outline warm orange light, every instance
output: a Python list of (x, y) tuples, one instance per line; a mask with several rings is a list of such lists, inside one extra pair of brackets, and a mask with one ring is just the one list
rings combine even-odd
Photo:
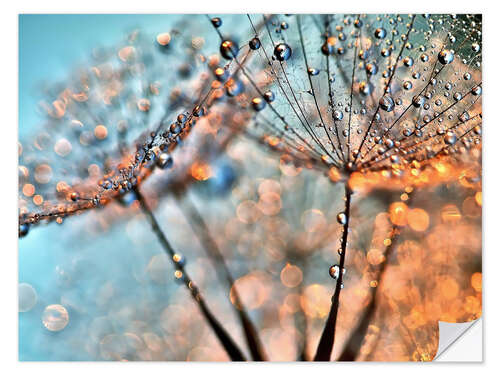
[(482, 192), (480, 191), (475, 194), (475, 199), (478, 205), (481, 206), (482, 206)]
[(191, 167), (191, 175), (197, 180), (201, 181), (205, 181), (206, 180), (212, 176), (212, 170), (209, 164), (204, 162), (195, 162)]
[(453, 223), (458, 222), (461, 218), (461, 214), (457, 206), (452, 204), (451, 204), (444, 206), (441, 211), (441, 217), (444, 223)]
[(24, 185), (22, 190), (24, 195), (27, 197), (32, 197), (35, 192), (35, 186), (31, 184), (28, 183)]
[(97, 125), (94, 130), (94, 134), (97, 139), (102, 140), (106, 138), (108, 134), (108, 132), (106, 126), (102, 125)]
[(303, 274), (301, 269), (297, 266), (289, 264), (287, 264), (282, 270), (280, 274), (281, 281), (285, 286), (289, 288), (293, 288), (297, 286), (302, 282)]
[(391, 222), (395, 225), (401, 226), (405, 226), (407, 223), (407, 219), (408, 209), (407, 205), (401, 202), (395, 202), (390, 205), (389, 209), (389, 213)]
[(416, 231), (421, 232), (427, 230), (429, 226), (429, 220), (430, 222), (429, 216), (426, 211), (420, 208), (415, 208), (408, 211), (408, 223), (411, 228)]
[(171, 37), (169, 33), (167, 31), (166, 33), (162, 33), (157, 35), (156, 39), (157, 43), (161, 45), (162, 46), (166, 46), (170, 43), (171, 39)]
[(471, 277), (471, 285), (473, 289), (477, 292), (481, 292), (482, 290), (482, 273), (478, 272), (475, 272)]
[(445, 299), (451, 299), (456, 298), (459, 292), (459, 287), (457, 283), (454, 279), (450, 277), (445, 277), (440, 283), (440, 287), (441, 293)]

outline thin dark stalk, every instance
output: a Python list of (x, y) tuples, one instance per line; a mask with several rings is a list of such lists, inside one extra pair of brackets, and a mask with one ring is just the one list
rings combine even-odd
[(147, 204), (139, 189), (136, 187), (134, 190), (138, 199), (141, 208), (151, 225), (153, 231), (157, 237), (167, 255), (172, 261), (177, 271), (182, 272), (180, 278), (189, 290), (192, 297), (200, 309), (202, 313), (232, 361), (244, 361), (246, 360), (241, 351), (236, 344), (210, 310), (198, 289), (188, 275), (181, 261), (175, 261), (177, 254), (170, 244), (150, 208)]
[(391, 245), (386, 249), (384, 262), (381, 264), (377, 278), (377, 287), (371, 289), (371, 299), (369, 304), (364, 311), (363, 315), (354, 331), (351, 335), (342, 352), (338, 358), (338, 361), (352, 361), (356, 360), (367, 332), (369, 324), (372, 320), (377, 308), (377, 293), (380, 288), (381, 281), (387, 267), (388, 262), (394, 250), (398, 231), (398, 230), (395, 226), (392, 232), (396, 234), (392, 238)]
[[(308, 333), (308, 328), (307, 319), (304, 310), (299, 303), (299, 309), (295, 316), (295, 323), (296, 327), (302, 326), (302, 340), (298, 341), (299, 357), (299, 361), (309, 361), (307, 353), (307, 347), (308, 339), (307, 341)], [(299, 287), (299, 295), (303, 295), (303, 288), (301, 284)]]
[(341, 289), (343, 288), (343, 275), (349, 227), (352, 191), (346, 182), (345, 189), (345, 208), (344, 212), (346, 220), (343, 226), (343, 231), (339, 267), (339, 273), (332, 301), (330, 312), (320, 339), (314, 359), (314, 361), (330, 361), (331, 355), (333, 348), (335, 336), (335, 332), (339, 306)]
[[(377, 278), (377, 287), (371, 289), (371, 299), (369, 304), (365, 309), (361, 318), (357, 326), (352, 333), (343, 350), (338, 358), (338, 361), (355, 361), (359, 353), (370, 323), (373, 319), (377, 308), (377, 296), (378, 292), (381, 288), (381, 282), (387, 268), (388, 263), (394, 252), (398, 238), (401, 233), (401, 228), (396, 225), (393, 225), (390, 233), (391, 244), (387, 247), (384, 256), (386, 257), (379, 267)], [(405, 204), (410, 205), (414, 194), (410, 194), (407, 203)]]
[(224, 276), (227, 282), (232, 289), (232, 294), (235, 302), (232, 305), (237, 313), (243, 328), (245, 337), (253, 360), (258, 361), (266, 361), (266, 355), (256, 329), (248, 315), (235, 285), (234, 280), (226, 264), (223, 256), (218, 245), (210, 233), (210, 231), (205, 221), (193, 203), (188, 197), (185, 197), (180, 205), (181, 209), (185, 215), (199, 240), (216, 269), (221, 269)]

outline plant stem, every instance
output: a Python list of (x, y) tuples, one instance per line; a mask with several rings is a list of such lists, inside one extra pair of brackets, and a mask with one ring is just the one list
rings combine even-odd
[(266, 356), (264, 350), (256, 329), (249, 317), (234, 283), (234, 280), (226, 264), (223, 256), (218, 245), (212, 236), (206, 223), (194, 204), (186, 196), (180, 205), (183, 212), (194, 230), (195, 234), (206, 251), (215, 268), (220, 268), (225, 277), (227, 282), (232, 289), (234, 304), (231, 304), (237, 313), (243, 328), (245, 337), (253, 360), (258, 361), (266, 361)]
[(164, 250), (172, 261), (176, 270), (182, 273), (182, 277), (180, 278), (189, 290), (194, 300), (197, 304), (208, 323), (224, 348), (232, 361), (246, 361), (241, 351), (227, 332), (209, 309), (197, 287), (194, 284), (184, 268), (182, 262), (173, 261), (176, 254), (159, 225), (152, 211), (147, 204), (144, 198), (137, 187), (134, 190), (136, 194), (142, 210), (147, 217), (151, 225), (153, 231), (162, 245)]
[[(401, 228), (393, 224), (390, 237), (392, 243), (386, 248), (384, 261), (380, 264), (377, 279), (377, 286), (371, 289), (371, 299), (356, 327), (345, 345), (343, 350), (338, 358), (338, 361), (355, 361), (360, 350), (370, 323), (372, 320), (377, 308), (377, 295), (380, 288), (383, 276), (387, 268), (387, 266), (396, 246), (397, 240), (401, 232)], [(406, 204), (410, 205), (413, 195), (410, 195)]]
[(349, 228), (351, 201), (352, 192), (346, 181), (345, 188), (345, 207), (344, 214), (346, 219), (343, 228), (339, 266), (339, 273), (332, 301), (330, 312), (320, 339), (314, 360), (315, 361), (330, 361), (331, 355), (333, 348), (335, 336), (335, 332), (341, 292), (345, 259)]

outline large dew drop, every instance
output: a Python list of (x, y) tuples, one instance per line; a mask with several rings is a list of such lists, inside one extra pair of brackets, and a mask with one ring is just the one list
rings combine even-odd
[(347, 223), (347, 217), (345, 213), (342, 212), (337, 215), (337, 220), (339, 224), (344, 225)]
[(386, 94), (379, 100), (379, 104), (382, 109), (387, 112), (389, 112), (393, 111), (395, 104), (393, 99), (390, 95)]
[(452, 51), (448, 50), (445, 49), (445, 50), (440, 51), (438, 57), (439, 62), (444, 65), (450, 64), (454, 59), (454, 54)]
[(291, 56), (292, 52), (291, 48), (285, 43), (281, 43), (277, 45), (276, 46), (274, 50), (274, 55), (278, 61), (284, 61), (288, 60)]
[(233, 41), (229, 40), (226, 40), (221, 43), (220, 50), (220, 52), (223, 57), (228, 60), (235, 58), (238, 54), (239, 49), (237, 44)]

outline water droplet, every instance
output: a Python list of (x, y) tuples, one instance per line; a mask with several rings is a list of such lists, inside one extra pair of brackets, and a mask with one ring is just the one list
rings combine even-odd
[(156, 163), (159, 168), (161, 169), (165, 169), (170, 168), (173, 164), (173, 159), (169, 153), (164, 152), (159, 155), (159, 156)]
[(223, 57), (228, 60), (232, 59), (238, 55), (238, 50), (239, 50), (238, 46), (234, 41), (230, 40), (226, 40), (221, 43), (220, 50), (220, 52)]
[(373, 75), (377, 74), (378, 70), (378, 68), (376, 64), (372, 63), (367, 63), (365, 67), (366, 71), (369, 75)]
[(227, 85), (226, 88), (226, 92), (228, 96), (233, 97), (234, 97), (244, 92), (245, 87), (241, 81), (237, 79), (231, 79)]
[(386, 30), (383, 28), (377, 28), (374, 34), (377, 39), (382, 39), (386, 37)]
[(264, 109), (266, 105), (266, 101), (259, 97), (256, 97), (252, 99), (252, 106), (256, 111), (260, 111)]
[(393, 99), (390, 95), (386, 94), (379, 100), (379, 104), (381, 108), (385, 111), (389, 112), (393, 111), (395, 104)]
[(340, 269), (339, 265), (332, 265), (329, 269), (329, 274), (333, 279), (337, 279), (338, 278), (340, 274), (339, 269)]
[(409, 90), (413, 88), (411, 87), (413, 87), (411, 82), (410, 81), (406, 81), (403, 83), (403, 87), (405, 90)]
[(215, 17), (211, 19), (211, 21), (212, 25), (216, 28), (218, 28), (222, 25), (222, 21), (221, 18), (217, 17)]
[(459, 119), (460, 121), (465, 123), (466, 121), (470, 119), (470, 116), (468, 112), (466, 111), (461, 114), (460, 113)]
[(249, 45), (250, 49), (255, 50), (259, 49), (261, 45), (260, 39), (256, 37), (254, 37), (254, 38), (250, 40)]
[(420, 95), (417, 95), (412, 98), (412, 105), (416, 108), (420, 108), (425, 103), (425, 99), (424, 97)]
[(319, 70), (314, 68), (309, 68), (308, 70), (308, 74), (311, 76), (317, 76), (319, 74)]
[(172, 258), (174, 262), (180, 265), (185, 265), (186, 261), (184, 256), (180, 254), (176, 253), (177, 254), (174, 254)]
[(446, 49), (439, 52), (438, 57), (439, 62), (444, 65), (450, 64), (454, 59), (454, 53), (451, 51)]
[(19, 312), (26, 312), (32, 309), (36, 305), (37, 299), (37, 295), (35, 289), (29, 284), (25, 283), (21, 283), (18, 287), (18, 294)]
[(264, 94), (264, 99), (269, 103), (273, 102), (275, 100), (275, 96), (273, 92), (271, 91), (266, 91)]
[(333, 54), (334, 52), (334, 46), (330, 43), (327, 40), (322, 46), (321, 50), (324, 55), (328, 56)]
[(196, 106), (193, 111), (193, 115), (196, 117), (200, 117), (204, 116), (205, 112), (204, 108), (200, 106)]
[(342, 212), (337, 215), (337, 222), (342, 225), (345, 225), (347, 222), (347, 215), (346, 217), (345, 213)]
[(29, 224), (20, 224), (19, 227), (19, 238), (21, 238), (27, 235), (29, 231)]
[(456, 135), (452, 132), (447, 132), (445, 137), (444, 140), (446, 144), (450, 145), (454, 145), (456, 143), (457, 139)]
[(180, 125), (177, 123), (172, 123), (169, 128), (170, 133), (175, 134), (179, 134), (181, 131), (182, 130)]
[(373, 87), (373, 85), (365, 81), (362, 81), (359, 85), (359, 90), (361, 94), (367, 96), (371, 94)]
[(214, 72), (216, 79), (220, 82), (225, 82), (229, 76), (229, 72), (226, 69), (218, 67), (219, 68), (216, 68)]
[(403, 63), (406, 67), (410, 67), (413, 66), (414, 62), (413, 58), (412, 58), (408, 56), (403, 59)]
[(291, 48), (285, 43), (281, 43), (277, 45), (276, 46), (274, 50), (274, 55), (278, 61), (284, 61), (288, 60), (291, 56), (292, 52)]
[(381, 56), (385, 57), (389, 57), (391, 55), (392, 51), (392, 49), (390, 48), (383, 48), (381, 51)]
[(69, 321), (69, 316), (66, 308), (61, 305), (57, 304), (53, 304), (46, 307), (42, 315), (42, 320), (43, 324), (47, 330), (52, 331), (60, 331), (65, 328)]

